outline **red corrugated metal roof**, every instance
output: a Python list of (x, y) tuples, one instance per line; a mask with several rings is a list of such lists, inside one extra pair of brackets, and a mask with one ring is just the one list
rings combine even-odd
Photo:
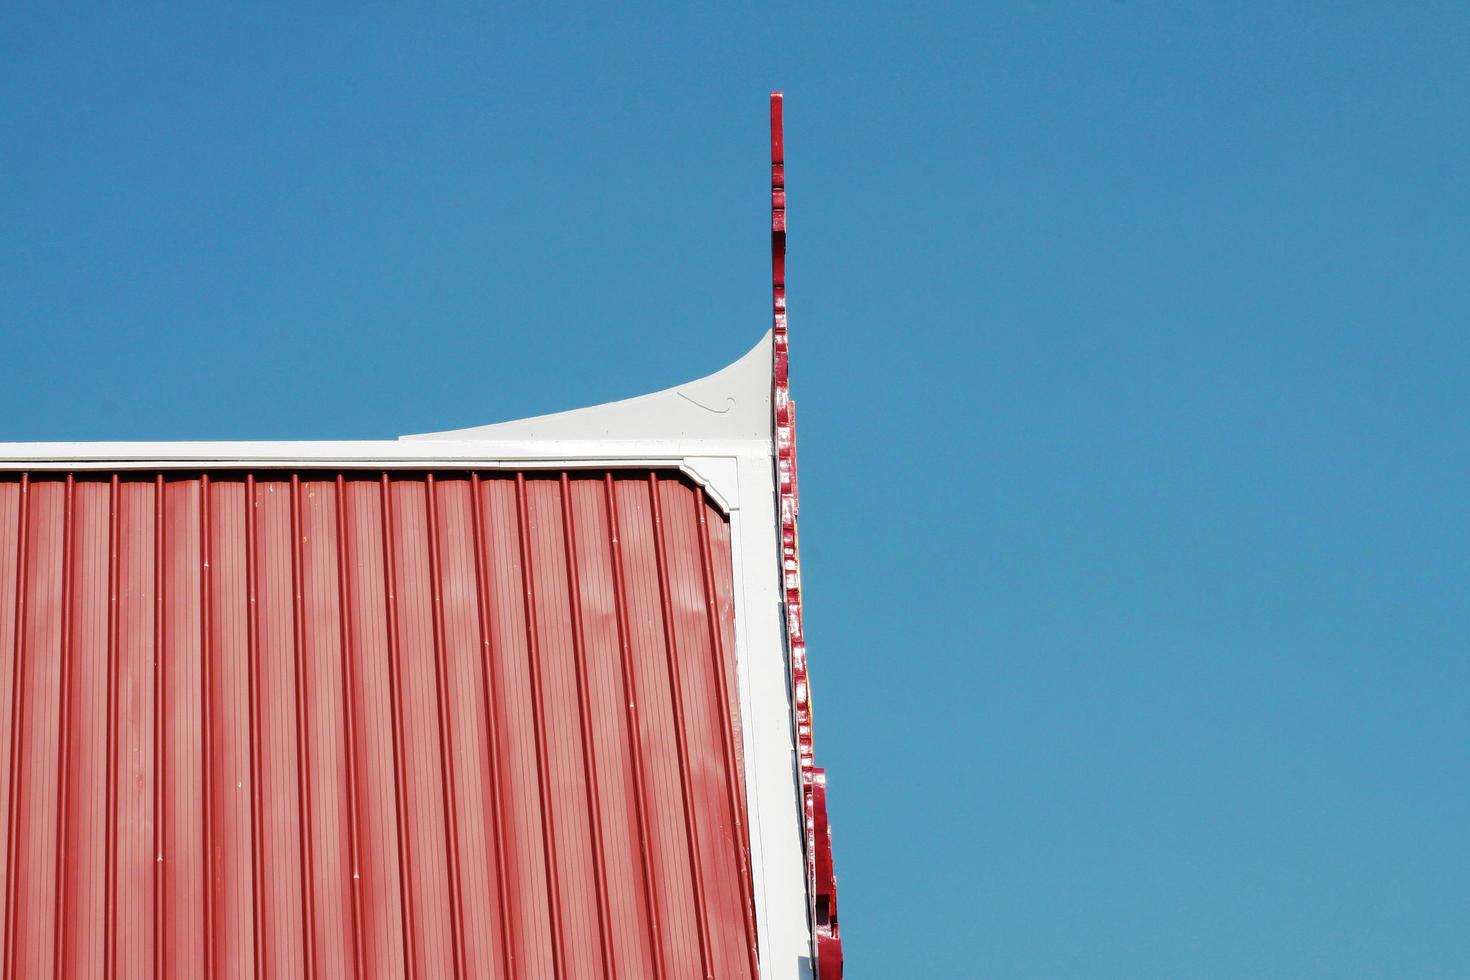
[(681, 476), (653, 471), (364, 474), (313, 472), (0, 474), (0, 678), (11, 685), (0, 705), (4, 757), (4, 955), (7, 976), (261, 976), (754, 977), (755, 945), (736, 687), (730, 531), (726, 517)]

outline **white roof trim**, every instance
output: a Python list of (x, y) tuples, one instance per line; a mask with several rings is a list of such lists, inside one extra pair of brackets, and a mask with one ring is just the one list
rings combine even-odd
[(716, 458), (771, 455), (771, 336), (769, 332), (741, 359), (712, 375), (652, 394), (566, 412), (451, 431), (401, 436), (398, 440), (325, 441), (129, 442), (0, 443), (0, 470), (211, 468), (359, 468), (371, 469), (648, 466), (678, 467), (707, 490), (726, 511), (738, 505), (732, 467), (713, 464)]

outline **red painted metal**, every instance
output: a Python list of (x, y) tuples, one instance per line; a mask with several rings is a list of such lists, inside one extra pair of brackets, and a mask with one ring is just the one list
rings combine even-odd
[(784, 165), (784, 95), (772, 92), (770, 102), (772, 181), (773, 371), (773, 409), (787, 643), (791, 666), (798, 757), (803, 795), (809, 905), (813, 928), (818, 980), (840, 980), (843, 969), (842, 942), (837, 918), (836, 879), (832, 871), (831, 834), (827, 823), (825, 770), (815, 768), (812, 734), (812, 713), (807, 655), (802, 618), (801, 576), (798, 529), (799, 500), (797, 472), (795, 403), (790, 397), (788, 324), (786, 298), (786, 195)]
[(0, 705), (4, 840), (4, 968), (7, 977), (269, 977), (755, 978), (755, 938), (735, 676), (731, 556), (728, 520), (676, 472), (583, 472), (0, 474), (0, 678), (12, 686)]

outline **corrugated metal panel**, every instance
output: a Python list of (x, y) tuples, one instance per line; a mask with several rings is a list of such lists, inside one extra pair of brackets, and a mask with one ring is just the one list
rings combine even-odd
[(755, 947), (740, 751), (729, 524), (700, 491), (675, 475), (652, 473), (307, 473), (0, 475), (0, 677), (11, 685), (1, 704), (5, 975), (620, 978), (754, 977)]

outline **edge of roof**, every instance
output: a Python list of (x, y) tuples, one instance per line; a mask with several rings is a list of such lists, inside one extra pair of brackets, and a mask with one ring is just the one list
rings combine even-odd
[(710, 375), (646, 395), (563, 412), (455, 430), (405, 435), (395, 440), (0, 442), (0, 470), (268, 468), (362, 468), (385, 469), (453, 468), (508, 469), (625, 466), (679, 469), (700, 485), (726, 514), (740, 506), (733, 462), (735, 457), (772, 456), (771, 401), (772, 333), (768, 330), (759, 342), (737, 361)]

